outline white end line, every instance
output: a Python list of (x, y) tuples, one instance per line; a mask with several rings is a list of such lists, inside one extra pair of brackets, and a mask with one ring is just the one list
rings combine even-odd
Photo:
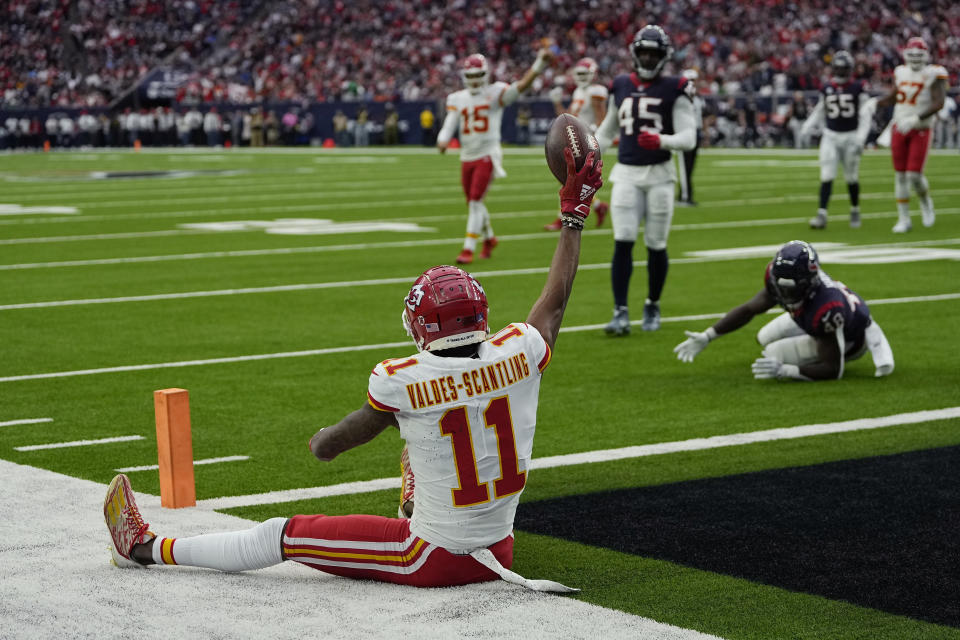
[[(829, 423), (770, 429), (679, 441), (538, 458), (531, 462), (530, 469), (542, 469), (668, 454), (677, 452), (701, 450), (779, 440), (791, 439), (936, 421), (960, 417), (960, 407), (950, 407), (945, 409), (921, 411)], [(400, 488), (400, 477), (393, 477), (325, 486), (201, 500), (197, 502), (197, 507), (215, 510), (330, 497)]]
[(84, 446), (141, 440), (145, 438), (139, 435), (133, 435), (129, 436), (122, 436), (91, 440), (83, 440), (66, 442), (43, 444), (14, 447), (15, 451), (31, 451), (60, 448)]

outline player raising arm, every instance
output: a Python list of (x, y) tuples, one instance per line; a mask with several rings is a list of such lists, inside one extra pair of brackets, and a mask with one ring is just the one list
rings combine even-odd
[(454, 134), (459, 131), (461, 170), (461, 183), (468, 202), (468, 217), (463, 247), (455, 262), (459, 264), (472, 264), (478, 238), (483, 240), (480, 258), (488, 258), (498, 243), (493, 231), (489, 213), (484, 202), (485, 195), (494, 177), (506, 177), (502, 166), (501, 125), (503, 109), (517, 100), (519, 95), (527, 91), (535, 80), (546, 68), (553, 56), (548, 50), (542, 49), (533, 64), (520, 80), (511, 84), (503, 82), (489, 83), (489, 64), (482, 54), (469, 55), (461, 64), (461, 75), (465, 88), (450, 94), (446, 102), (446, 115), (437, 139), (437, 149), (444, 154)]
[(914, 37), (909, 39), (902, 53), (906, 64), (897, 66), (894, 71), (894, 86), (888, 94), (877, 100), (877, 106), (894, 106), (890, 146), (895, 173), (895, 194), (899, 219), (891, 231), (895, 233), (906, 233), (912, 229), (909, 208), (910, 187), (917, 193), (921, 212), (921, 219), (924, 227), (932, 227), (935, 221), (935, 212), (927, 178), (922, 174), (931, 140), (931, 127), (934, 117), (944, 106), (948, 77), (946, 70), (940, 65), (929, 64), (930, 57), (926, 43), (922, 38)]
[(766, 268), (764, 287), (750, 300), (732, 309), (715, 324), (703, 332), (686, 331), (687, 339), (673, 349), (680, 361), (691, 362), (714, 339), (738, 329), (779, 303), (787, 311), (760, 328), (756, 338), (763, 348), (762, 356), (752, 364), (755, 379), (768, 379), (826, 380), (842, 378), (845, 362), (859, 358), (868, 348), (873, 356), (876, 377), (892, 374), (894, 366), (893, 354), (883, 332), (873, 319), (864, 300), (840, 282), (832, 280), (820, 267), (816, 252), (807, 242), (791, 241), (782, 247)]
[(321, 461), (331, 461), (341, 453), (369, 441), (391, 426), (398, 429), (407, 446), (409, 465), (417, 481), (413, 517), (299, 515), (270, 519), (248, 530), (183, 538), (160, 537), (151, 532), (137, 509), (127, 476), (118, 474), (110, 486), (103, 509), (112, 540), (114, 562), (125, 567), (178, 564), (230, 571), (261, 568), (291, 560), (333, 575), (426, 587), (439, 587), (502, 579), (538, 590), (567, 592), (571, 589), (547, 580), (528, 580), (512, 572), (514, 516), (530, 467), (541, 376), (551, 357), (579, 261), (581, 231), (596, 189), (601, 186), (601, 166), (591, 153), (579, 173), (567, 149), (567, 179), (559, 195), (564, 222), (544, 289), (524, 322), (514, 322), (489, 336), (486, 292), (474, 278), (457, 267), (443, 265), (429, 269), (416, 280), (404, 299), (402, 322), (418, 349), (415, 354), (378, 363), (369, 378), (366, 403), (337, 423), (317, 432), (310, 440), (310, 451)]

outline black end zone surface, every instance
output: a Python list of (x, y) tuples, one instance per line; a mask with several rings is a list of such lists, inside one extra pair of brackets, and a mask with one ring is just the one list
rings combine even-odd
[(908, 453), (579, 496), (521, 504), (515, 521), (518, 529), (681, 564), (938, 623), (960, 627), (960, 446)]

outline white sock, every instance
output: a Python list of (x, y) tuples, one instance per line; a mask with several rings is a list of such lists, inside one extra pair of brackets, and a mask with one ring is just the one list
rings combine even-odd
[(481, 237), (484, 231), (485, 222), (484, 217), (484, 212), (482, 205), (479, 201), (470, 201), (468, 204), (468, 216), (466, 232), (463, 248), (474, 252), (476, 247), (477, 239)]
[(242, 531), (202, 535), (188, 538), (157, 538), (152, 551), (154, 561), (158, 564), (174, 564), (207, 568), (230, 572), (264, 568), (283, 562), (281, 547), (281, 537), (287, 518), (272, 518), (250, 529)]
[(909, 220), (909, 181), (905, 172), (895, 172), (895, 194), (898, 212), (900, 220)]

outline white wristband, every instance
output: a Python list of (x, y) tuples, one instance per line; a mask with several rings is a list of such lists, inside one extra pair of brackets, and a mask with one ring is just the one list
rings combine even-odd
[(718, 335), (714, 328), (711, 325), (704, 333), (708, 338), (711, 341), (717, 338), (719, 336)]

